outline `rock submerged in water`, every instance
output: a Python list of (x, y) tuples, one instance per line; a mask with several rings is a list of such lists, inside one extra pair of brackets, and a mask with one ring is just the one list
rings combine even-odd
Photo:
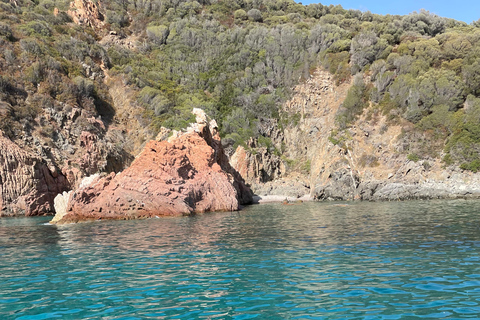
[[(131, 219), (164, 216), (188, 215), (210, 211), (234, 211), (239, 209), (242, 204), (252, 203), (252, 193), (238, 173), (230, 165), (221, 145), (215, 122), (208, 123), (203, 110), (193, 109), (198, 119), (185, 133), (175, 134), (166, 141), (149, 141), (129, 168), (118, 174), (98, 175), (83, 182), (79, 188), (70, 194), (58, 195), (67, 199), (65, 209), (56, 207), (57, 214), (51, 223), (68, 223), (104, 219)], [(65, 199), (58, 198), (58, 203), (64, 205)]]

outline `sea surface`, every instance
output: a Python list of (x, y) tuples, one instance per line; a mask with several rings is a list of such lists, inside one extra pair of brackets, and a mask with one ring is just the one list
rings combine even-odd
[(480, 318), (480, 201), (438, 201), (385, 202), (272, 204), (250, 206), (240, 212), (213, 213), (189, 217), (167, 218), (131, 221), (107, 221), (58, 226), (44, 224), (51, 218), (0, 218), (0, 319), (276, 319), (449, 319)]

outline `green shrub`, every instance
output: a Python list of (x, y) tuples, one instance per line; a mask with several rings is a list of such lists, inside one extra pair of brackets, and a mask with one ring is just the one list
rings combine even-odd
[(14, 39), (12, 29), (7, 25), (3, 23), (0, 23), (0, 36), (6, 37), (5, 38), (9, 41), (13, 41)]
[(423, 166), (425, 170), (429, 170), (431, 168), (431, 164), (427, 161), (423, 161), (422, 166)]
[(331, 135), (331, 136), (328, 137), (328, 140), (334, 145), (339, 145), (341, 141), (335, 137)]
[(416, 162), (420, 160), (419, 156), (417, 154), (411, 153), (412, 154), (408, 154), (407, 159), (411, 161)]
[(44, 67), (41, 63), (35, 62), (29, 67), (25, 70), (25, 80), (32, 83), (35, 87), (36, 86), (43, 80), (45, 73)]
[(21, 27), (21, 29), (26, 35), (34, 37), (38, 36), (43, 37), (47, 37), (52, 35), (52, 32), (49, 27), (45, 22), (39, 21), (32, 21)]
[(344, 101), (341, 106), (338, 110), (336, 116), (336, 120), (340, 128), (343, 129), (356, 119), (356, 117), (362, 113), (364, 108), (368, 105), (368, 95), (365, 84), (361, 74), (357, 75), (354, 84), (350, 88)]
[(468, 163), (462, 163), (460, 166), (460, 168), (464, 170), (468, 170), (476, 173), (477, 172), (480, 170), (480, 160), (478, 159), (476, 159)]
[(256, 22), (261, 22), (263, 18), (262, 19), (262, 14), (260, 10), (256, 9), (252, 9), (247, 12), (247, 17), (248, 15), (249, 20)]
[(77, 86), (78, 90), (78, 92), (81, 96), (88, 97), (93, 97), (95, 88), (94, 84), (92, 80), (78, 76), (73, 79), (72, 78), (73, 83)]
[(324, 67), (328, 69), (331, 74), (333, 74), (337, 85), (338, 85), (349, 80), (351, 76), (350, 69), (348, 62), (350, 56), (348, 52), (342, 51), (343, 52), (331, 53), (327, 53), (323, 61)]
[(160, 45), (165, 44), (169, 34), (169, 28), (163, 25), (158, 25), (160, 26), (148, 26), (146, 31), (148, 36), (149, 40), (156, 44)]
[(239, 9), (234, 12), (234, 18), (241, 21), (243, 20), (247, 20), (248, 18), (247, 12), (246, 11), (242, 9)]
[(20, 42), (20, 46), (24, 52), (31, 54), (35, 56), (40, 56), (43, 54), (40, 46), (37, 42), (36, 40), (29, 38), (31, 39), (26, 38), (28, 39), (21, 39)]
[(117, 28), (122, 28), (128, 26), (129, 18), (128, 20), (128, 15), (123, 12), (114, 11), (110, 10), (106, 10), (106, 22), (110, 24)]
[(301, 166), (300, 170), (304, 173), (306, 174), (310, 174), (311, 170), (311, 161), (310, 159), (305, 161), (304, 161)]
[(0, 75), (0, 92), (3, 93), (7, 93), (12, 90), (12, 86), (8, 78)]

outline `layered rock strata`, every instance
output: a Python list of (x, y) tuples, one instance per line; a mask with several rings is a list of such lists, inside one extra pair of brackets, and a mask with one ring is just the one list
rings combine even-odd
[(15, 144), (0, 131), (0, 207), (2, 215), (25, 215), (29, 216), (46, 214), (53, 211), (54, 203), (54, 199), (57, 194), (69, 189), (70, 185), (64, 175), (57, 170), (54, 166), (50, 166), (39, 157)]
[[(129, 168), (118, 174), (100, 175), (95, 176), (72, 193), (58, 196), (68, 198), (66, 207), (59, 198), (60, 207), (52, 223), (67, 223), (103, 219), (129, 219), (150, 217), (187, 215), (212, 211), (231, 211), (238, 210), (242, 204), (252, 203), (252, 193), (238, 173), (230, 165), (224, 153), (217, 130), (215, 121), (208, 122), (203, 111), (196, 109), (197, 121), (185, 133), (173, 132), (168, 140), (148, 142)], [(60, 210), (63, 205), (67, 210)]]

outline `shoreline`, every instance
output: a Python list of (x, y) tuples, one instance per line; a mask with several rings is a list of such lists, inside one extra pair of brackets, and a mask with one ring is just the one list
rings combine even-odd
[[(305, 195), (301, 197), (296, 197), (280, 195), (253, 195), (253, 203), (244, 205), (237, 211), (241, 211), (246, 207), (253, 205), (279, 203), (281, 203), (287, 199), (289, 205), (298, 202), (316, 202), (320, 203), (325, 202), (341, 202), (345, 205), (349, 205), (353, 203), (364, 202), (377, 202), (406, 201), (404, 202), (413, 201), (424, 201), (435, 200), (439, 201), (460, 200), (470, 201), (480, 200), (480, 194), (466, 194), (462, 195), (453, 193), (449, 196), (437, 197), (398, 198), (384, 199), (347, 199), (337, 198), (315, 199), (309, 195)], [(54, 217), (55, 213), (51, 213), (40, 215), (25, 216), (24, 214), (4, 214), (0, 213), (0, 219), (9, 218), (23, 218)], [(125, 220), (123, 219), (89, 219), (89, 220), (67, 223), (65, 224), (73, 224), (81, 222), (91, 222), (105, 220)], [(180, 217), (178, 216), (157, 216), (153, 217), (148, 217), (138, 218), (138, 220), (153, 218), (167, 218)], [(44, 224), (47, 225), (56, 225), (50, 223), (50, 221)], [(219, 211), (210, 211), (204, 213), (213, 213)], [(132, 221), (137, 219), (128, 219)]]
[(314, 201), (314, 198), (312, 197), (308, 194), (305, 195), (301, 197), (295, 197), (283, 195), (254, 195), (253, 198), (253, 204), (271, 203), (278, 202), (282, 202), (286, 200), (289, 202), (298, 202), (296, 201), (309, 202)]

